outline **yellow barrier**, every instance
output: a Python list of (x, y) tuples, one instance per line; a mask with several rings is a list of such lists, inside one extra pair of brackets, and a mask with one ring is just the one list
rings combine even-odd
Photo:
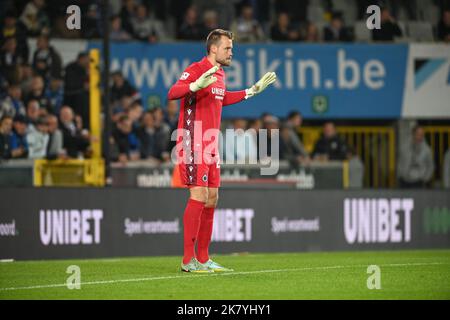
[[(359, 157), (364, 165), (364, 187), (394, 187), (396, 179), (395, 176), (396, 165), (395, 154), (396, 150), (395, 145), (395, 133), (394, 128), (373, 126), (342, 126), (337, 128), (338, 133), (354, 151)], [(301, 127), (298, 131), (306, 150), (312, 154), (316, 141), (320, 138), (322, 131), (322, 127)]]
[(423, 126), (425, 137), (431, 148), (434, 151), (435, 173), (432, 180), (440, 180), (442, 177), (442, 171), (445, 152), (450, 148), (450, 126)]
[(104, 186), (105, 177), (104, 160), (102, 159), (72, 159), (64, 160), (60, 159), (56, 160), (49, 160), (39, 159), (34, 161), (34, 186), (40, 187), (43, 186), (62, 186), (66, 187), (77, 186)]

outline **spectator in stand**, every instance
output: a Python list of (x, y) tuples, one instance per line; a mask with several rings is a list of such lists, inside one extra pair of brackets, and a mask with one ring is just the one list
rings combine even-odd
[(334, 13), (332, 17), (332, 19), (329, 25), (324, 28), (324, 41), (327, 42), (348, 42), (352, 40), (348, 30), (344, 25), (341, 14), (339, 13)]
[(281, 12), (288, 12), (291, 16), (292, 20), (297, 23), (301, 21), (306, 21), (307, 9), (309, 4), (309, 0), (294, 1), (290, 0), (274, 0), (274, 6), (276, 14), (278, 14)]
[(45, 4), (45, 0), (33, 0), (28, 2), (23, 11), (20, 17), (20, 21), (24, 24), (27, 29), (28, 35), (32, 36), (36, 36), (42, 33), (48, 34), (50, 30), (49, 27), (50, 26), (49, 19), (44, 9)]
[(0, 160), (3, 159), (10, 159), (11, 157), (11, 133), (13, 120), (12, 117), (6, 115), (1, 118), (0, 119)]
[(217, 11), (213, 10), (206, 10), (203, 14), (203, 40), (209, 33), (209, 32), (215, 29), (219, 28), (218, 15)]
[(26, 135), (27, 137), (27, 121), (25, 115), (15, 115), (13, 122), (13, 129), (11, 138), (10, 142), (11, 150), (11, 157), (15, 159), (22, 158), (28, 158), (28, 145)]
[(122, 24), (120, 16), (113, 16), (111, 19), (111, 24), (110, 39), (113, 41), (128, 41), (132, 40), (132, 38), (131, 34), (126, 31), (122, 28)]
[(154, 118), (154, 122), (157, 136), (160, 147), (163, 152), (161, 155), (161, 159), (164, 161), (170, 160), (169, 148), (170, 136), (171, 131), (169, 126), (164, 122), (164, 113), (161, 107), (155, 107), (152, 111)]
[(139, 160), (140, 156), (139, 151), (139, 141), (135, 133), (133, 132), (131, 120), (129, 119), (127, 115), (122, 115), (119, 119), (112, 133), (115, 144), (117, 146), (119, 154), (118, 159), (121, 163), (125, 163), (129, 161)]
[(280, 12), (277, 18), (277, 23), (271, 27), (271, 39), (274, 41), (296, 41), (300, 40), (300, 34), (298, 30), (291, 25), (288, 13)]
[(63, 103), (64, 99), (64, 92), (63, 79), (58, 76), (51, 78), (49, 84), (46, 89), (44, 95), (47, 100), (49, 104), (48, 108), (50, 112), (57, 115)]
[(128, 80), (125, 79), (120, 71), (116, 71), (111, 74), (112, 79), (111, 96), (111, 101), (114, 105), (121, 100), (125, 96), (131, 97), (132, 99), (142, 103), (139, 92), (130, 84)]
[(444, 41), (442, 42), (450, 43), (450, 9), (443, 11), (442, 17), (437, 26), (437, 37), (439, 41)]
[(132, 19), (135, 15), (136, 8), (136, 4), (135, 0), (123, 0), (122, 3), (123, 3), (119, 16), (121, 23), (122, 29), (129, 35), (133, 34)]
[[(255, 162), (257, 159), (257, 147), (256, 142), (253, 137), (251, 133), (246, 131), (247, 127), (247, 120), (240, 118), (236, 118), (233, 122), (233, 133), (231, 136), (226, 134), (225, 136), (226, 140), (225, 152), (227, 160), (231, 160), (236, 161), (239, 163), (244, 163), (248, 161), (251, 163)], [(233, 138), (234, 142), (229, 140)]]
[(127, 112), (127, 115), (130, 120), (132, 123), (133, 130), (135, 130), (140, 126), (141, 118), (143, 114), (143, 110), (144, 112), (142, 105), (138, 102), (133, 102), (130, 106)]
[(22, 101), (22, 92), (20, 86), (14, 84), (9, 86), (8, 90), (8, 94), (4, 100), (0, 102), (0, 117), (1, 119), (4, 115), (8, 115), (12, 117), (18, 114), (25, 115), (26, 111), (24, 105)]
[(286, 124), (282, 124), (280, 128), (280, 142), (279, 149), (280, 155), (279, 153), (280, 160), (285, 160), (289, 162), (290, 167), (294, 169), (298, 169), (300, 164), (302, 160), (302, 155), (300, 149), (298, 149), (294, 142), (293, 138), (292, 140), (291, 130)]
[(159, 138), (155, 124), (154, 115), (150, 110), (144, 113), (142, 122), (142, 126), (137, 130), (137, 135), (139, 139), (140, 143), (140, 155), (142, 159), (150, 160), (156, 163), (159, 163), (163, 151), (161, 141), (158, 140)]
[(31, 91), (31, 87), (33, 75), (33, 70), (29, 63), (25, 63), (19, 66), (19, 81), (22, 92), (22, 97), (26, 97)]
[(47, 147), (49, 139), (47, 122), (45, 117), (41, 116), (36, 122), (35, 130), (29, 131), (26, 137), (28, 146), (28, 159), (41, 159), (46, 157), (47, 153)]
[(41, 110), (39, 104), (40, 103), (36, 100), (33, 99), (28, 101), (26, 109), (26, 116), (28, 127), (28, 131), (36, 130), (35, 129), (35, 125), (38, 119), (41, 114)]
[(49, 136), (49, 140), (46, 153), (47, 153), (47, 159), (51, 159), (64, 158), (66, 157), (66, 152), (63, 147), (64, 147), (63, 140), (63, 135), (62, 131), (58, 127), (58, 120), (57, 116), (51, 114), (47, 116), (48, 132)]
[(40, 35), (37, 39), (36, 44), (37, 48), (33, 56), (33, 68), (39, 76), (48, 81), (50, 77), (59, 76), (62, 74), (62, 60), (60, 54), (49, 44), (49, 40), (48, 36), (44, 35)]
[(236, 37), (236, 41), (242, 42), (255, 42), (264, 40), (264, 34), (261, 26), (258, 21), (254, 18), (253, 13), (253, 9), (251, 5), (246, 5), (242, 7), (240, 17), (232, 22), (231, 26), (231, 30)]
[(372, 39), (375, 41), (393, 41), (396, 37), (400, 37), (403, 35), (402, 31), (397, 23), (390, 13), (390, 11), (386, 8), (381, 9), (381, 24), (380, 29), (372, 29)]
[(398, 165), (397, 171), (398, 173), (400, 187), (405, 188), (421, 188), (425, 187), (432, 177), (434, 172), (434, 163), (431, 149), (425, 140), (423, 127), (415, 126), (412, 131), (412, 137), (410, 142), (403, 145), (400, 149)]
[(72, 109), (66, 105), (61, 108), (60, 113), (60, 128), (62, 132), (63, 136), (63, 146), (66, 151), (67, 156), (71, 158), (77, 158), (83, 155), (87, 150), (90, 142), (89, 138), (89, 134), (87, 130), (82, 128), (82, 126), (77, 122)]
[(20, 65), (24, 62), (17, 49), (17, 42), (15, 38), (11, 36), (11, 37), (6, 38), (1, 48), (0, 53), (0, 75), (2, 75), (8, 83), (17, 83), (19, 79), (19, 69)]
[(113, 122), (117, 122), (119, 118), (123, 115), (127, 114), (128, 111), (130, 107), (134, 101), (132, 97), (128, 96), (124, 96), (119, 100), (121, 101), (116, 102), (113, 107), (113, 111), (112, 118)]
[(298, 134), (298, 130), (301, 126), (303, 122), (303, 118), (300, 112), (296, 111), (289, 112), (289, 114), (285, 123), (286, 128), (289, 130), (289, 143), (293, 145), (294, 150), (298, 155), (299, 162), (305, 164), (309, 163), (310, 159), (309, 155), (304, 146)]
[(316, 160), (324, 161), (333, 160), (338, 160), (342, 161), (347, 159), (348, 148), (345, 142), (338, 135), (335, 126), (332, 122), (326, 122), (323, 127), (323, 132), (321, 138), (316, 142), (312, 156)]
[(21, 21), (18, 21), (14, 12), (10, 11), (5, 14), (4, 23), (0, 35), (0, 47), (6, 39), (12, 37), (16, 39), (17, 49), (17, 54), (21, 57), (21, 61), (28, 62), (29, 54), (29, 49), (27, 41), (26, 28)]
[(166, 108), (164, 111), (164, 123), (165, 123), (169, 126), (171, 134), (175, 129), (177, 129), (178, 124), (179, 112), (179, 108), (178, 101), (176, 100), (168, 100), (167, 103)]
[[(275, 131), (273, 130), (279, 130), (280, 127), (278, 118), (272, 115), (267, 113), (262, 117), (263, 125), (262, 129), (268, 130), (267, 131), (267, 149), (264, 155), (264, 150), (258, 150), (258, 152), (262, 152), (262, 154), (258, 154), (258, 156), (262, 162), (264, 162), (269, 158), (276, 155), (273, 155), (272, 150), (272, 143), (273, 135)], [(259, 144), (258, 147), (260, 147)]]
[(42, 77), (38, 75), (34, 75), (32, 79), (31, 86), (31, 91), (27, 96), (25, 100), (26, 103), (31, 100), (36, 100), (39, 102), (40, 108), (45, 109), (49, 111), (48, 109), (50, 106), (48, 99), (45, 96), (44, 85), (44, 81)]
[(100, 19), (100, 7), (96, 4), (89, 4), (86, 14), (82, 15), (82, 27), (81, 29), (82, 37), (86, 39), (96, 39), (101, 38), (102, 34), (102, 25)]
[(145, 42), (154, 43), (161, 40), (165, 38), (164, 26), (161, 21), (157, 20), (153, 17), (149, 16), (147, 7), (142, 4), (137, 6), (136, 12), (136, 16), (132, 18), (133, 34), (137, 40)]
[(75, 114), (80, 115), (86, 128), (88, 128), (89, 122), (89, 78), (88, 74), (89, 66), (89, 55), (84, 52), (78, 53), (77, 60), (68, 65), (65, 70), (64, 86), (64, 104), (69, 105), (73, 108)]
[(314, 43), (320, 41), (319, 35), (319, 31), (316, 25), (312, 22), (307, 22), (303, 27), (301, 30), (301, 37), (302, 41)]
[(198, 14), (197, 10), (195, 6), (190, 6), (187, 10), (185, 14), (183, 22), (180, 27), (178, 31), (178, 39), (183, 40), (203, 40), (203, 29), (201, 24), (197, 22)]

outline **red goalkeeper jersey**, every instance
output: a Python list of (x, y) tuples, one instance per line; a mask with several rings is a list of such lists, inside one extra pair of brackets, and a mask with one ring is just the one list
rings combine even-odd
[(218, 80), (207, 87), (196, 92), (190, 91), (189, 84), (196, 81), (202, 74), (212, 68), (213, 66), (205, 56), (203, 59), (190, 65), (185, 70), (178, 81), (171, 87), (168, 93), (168, 99), (171, 100), (181, 99), (180, 112), (178, 124), (178, 129), (177, 143), (181, 143), (183, 139), (183, 132), (186, 143), (192, 145), (192, 150), (214, 155), (218, 155), (218, 133), (220, 129), (221, 120), (222, 106), (233, 104), (242, 101), (245, 97), (245, 90), (239, 91), (227, 91), (225, 84), (225, 73), (221, 67), (214, 75)]

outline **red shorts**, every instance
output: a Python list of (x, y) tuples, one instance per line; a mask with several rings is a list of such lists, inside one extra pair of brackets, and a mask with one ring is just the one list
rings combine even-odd
[(197, 164), (193, 163), (189, 164), (178, 164), (182, 184), (186, 185), (187, 187), (191, 187), (198, 186), (216, 188), (220, 187), (220, 157), (216, 155), (211, 163), (203, 163)]

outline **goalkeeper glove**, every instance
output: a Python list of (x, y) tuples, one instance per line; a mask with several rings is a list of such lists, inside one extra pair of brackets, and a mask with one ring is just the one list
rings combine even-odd
[(276, 76), (275, 72), (267, 72), (257, 83), (250, 88), (246, 89), (245, 92), (246, 94), (245, 99), (252, 97), (257, 94), (261, 93), (263, 91), (271, 84), (276, 81)]
[(212, 76), (219, 68), (220, 67), (214, 66), (201, 75), (195, 82), (190, 83), (189, 87), (192, 92), (195, 92), (199, 90), (207, 87), (218, 80), (217, 79), (216, 77)]

